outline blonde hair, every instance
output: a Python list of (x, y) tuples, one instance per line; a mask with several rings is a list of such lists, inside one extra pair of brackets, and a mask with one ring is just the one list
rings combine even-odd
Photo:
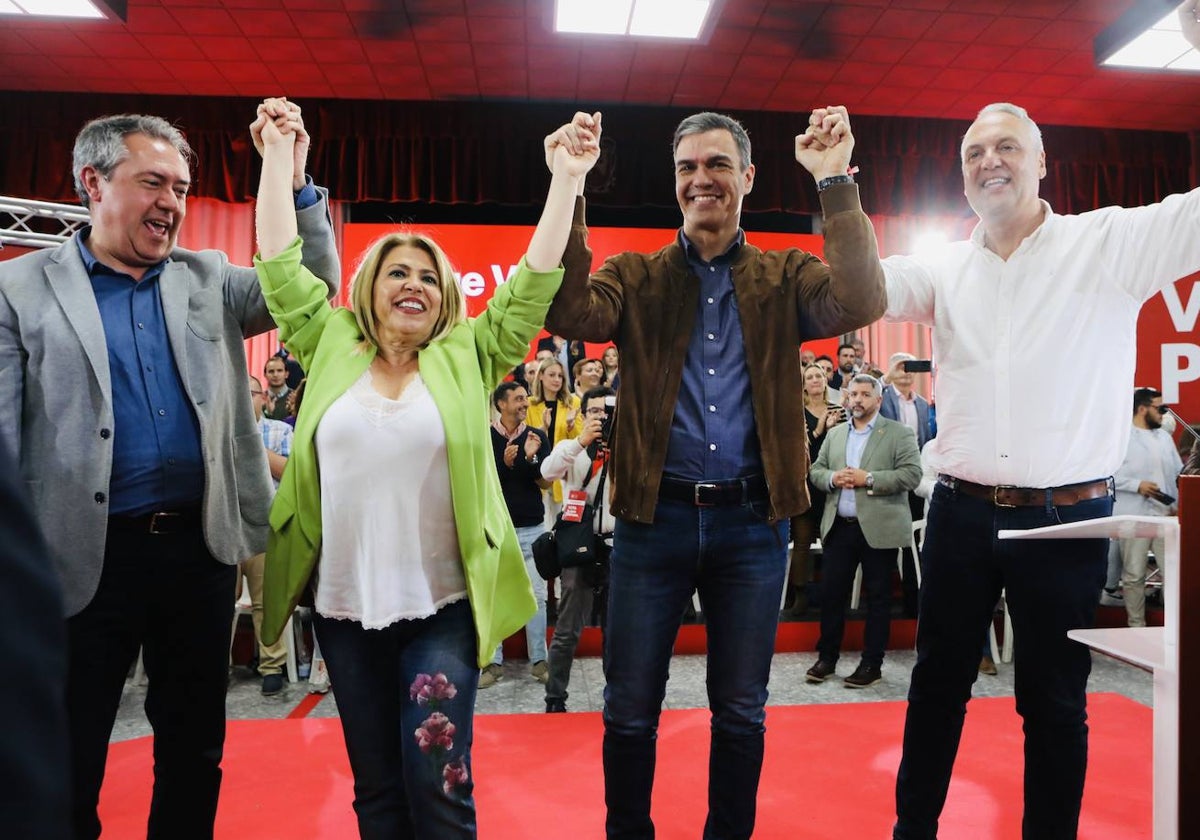
[(538, 403), (546, 403), (542, 382), (543, 374), (556, 365), (563, 370), (563, 382), (554, 398), (565, 407), (570, 407), (570, 392), (568, 387), (565, 367), (560, 360), (554, 357), (544, 359), (539, 365), (537, 373), (532, 384), (532, 399)]
[(351, 282), (350, 304), (363, 337), (360, 352), (379, 345), (378, 324), (373, 307), (374, 292), (381, 264), (386, 255), (396, 247), (414, 247), (428, 254), (434, 263), (442, 299), (439, 313), (430, 336), (421, 344), (421, 349), (446, 336), (456, 326), (466, 320), (466, 305), (464, 296), (455, 278), (453, 268), (441, 247), (429, 237), (422, 234), (409, 232), (394, 232), (381, 237), (371, 244), (361, 257)]
[[(824, 381), (827, 389), (828, 381), (824, 369), (815, 363), (804, 366), (802, 370), (802, 402), (804, 407), (809, 407), (809, 396), (806, 385), (807, 374), (809, 370), (814, 369), (820, 373)], [(823, 391), (820, 401), (821, 404), (826, 404), (826, 393)]]

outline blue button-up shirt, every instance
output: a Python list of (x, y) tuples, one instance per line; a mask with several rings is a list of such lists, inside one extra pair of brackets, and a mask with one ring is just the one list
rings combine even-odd
[(100, 263), (85, 244), (91, 228), (86, 228), (76, 241), (92, 284), (106, 338), (115, 419), (113, 433), (113, 465), (109, 489), (109, 512), (114, 515), (135, 515), (193, 505), (201, 501), (205, 480), (198, 422), (186, 394), (169, 342), (161, 298), (160, 278), (167, 261), (151, 267), (139, 281)]
[[(849, 426), (846, 447), (846, 466), (857, 469), (861, 468), (861, 462), (864, 451), (878, 419), (878, 410), (863, 430), (856, 429), (852, 421)], [(856, 490), (852, 488), (842, 488), (838, 500), (837, 512), (839, 516), (857, 518), (856, 497)]]
[(678, 236), (689, 266), (700, 285), (698, 309), (683, 367), (681, 384), (670, 433), (664, 471), (668, 475), (694, 481), (727, 479), (763, 473), (741, 325), (732, 277), (732, 263), (745, 238), (741, 229), (728, 250), (706, 263), (681, 230)]

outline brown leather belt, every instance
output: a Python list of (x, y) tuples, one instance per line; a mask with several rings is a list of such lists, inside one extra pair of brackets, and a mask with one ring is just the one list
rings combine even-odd
[(979, 484), (939, 473), (937, 480), (939, 484), (960, 493), (985, 500), (999, 507), (1053, 506), (1057, 507), (1066, 506), (1111, 495), (1113, 491), (1113, 482), (1111, 478), (1051, 488), (1029, 488), (1004, 485), (992, 486)]

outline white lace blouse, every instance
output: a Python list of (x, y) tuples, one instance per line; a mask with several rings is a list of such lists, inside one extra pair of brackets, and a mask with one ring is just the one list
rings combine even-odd
[(419, 374), (394, 401), (375, 392), (369, 368), (323, 415), (314, 437), (320, 465), (323, 542), (319, 561), (316, 609), (322, 616), (358, 620), (368, 629), (381, 629), (399, 620), (428, 617), (445, 605), (466, 597), (466, 585), (455, 526), (444, 429), (437, 407)]

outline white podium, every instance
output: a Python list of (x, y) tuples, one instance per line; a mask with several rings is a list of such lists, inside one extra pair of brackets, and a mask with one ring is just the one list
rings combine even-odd
[(1027, 530), (1001, 530), (997, 535), (1002, 539), (1143, 538), (1164, 537), (1165, 557), (1159, 559), (1163, 572), (1164, 627), (1087, 629), (1069, 631), (1068, 636), (1106, 654), (1151, 671), (1154, 685), (1153, 734), (1154, 763), (1153, 822), (1155, 840), (1174, 840), (1178, 837), (1179, 753), (1179, 598), (1180, 527), (1177, 517), (1155, 517), (1123, 515)]

